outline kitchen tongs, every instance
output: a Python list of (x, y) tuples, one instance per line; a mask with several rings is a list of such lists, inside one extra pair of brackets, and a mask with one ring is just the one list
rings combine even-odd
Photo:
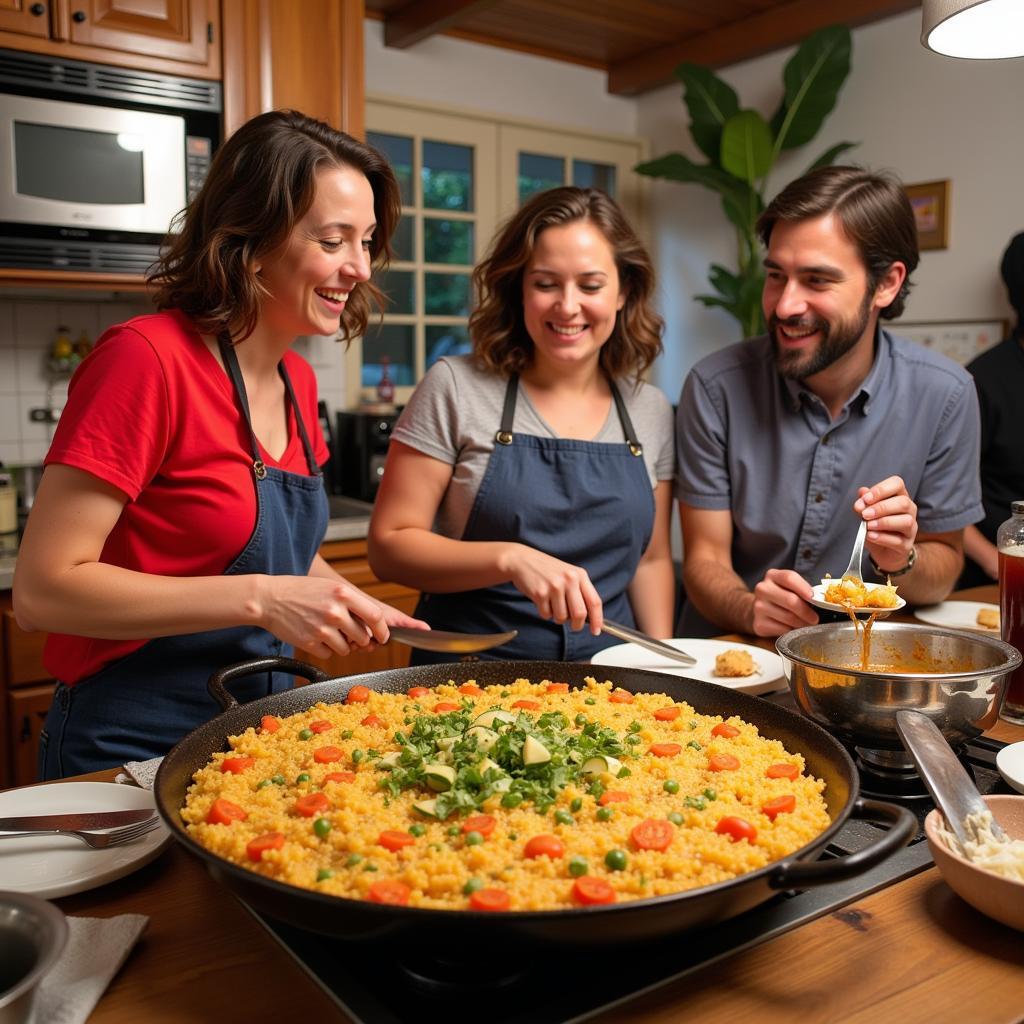
[(621, 624), (605, 619), (603, 622), (602, 631), (625, 641), (635, 643), (653, 652), (691, 667), (697, 665), (697, 660), (691, 656), (660, 640)]

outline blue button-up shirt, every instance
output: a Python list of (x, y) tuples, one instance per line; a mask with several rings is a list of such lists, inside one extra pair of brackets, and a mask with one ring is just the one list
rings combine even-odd
[[(695, 508), (733, 511), (733, 568), (751, 589), (772, 567), (793, 569), (814, 585), (827, 573), (837, 577), (846, 567), (859, 520), (852, 507), (861, 486), (870, 486), (892, 475), (901, 476), (918, 508), (919, 531), (927, 533), (957, 530), (982, 518), (979, 476), (979, 413), (971, 376), (954, 362), (918, 344), (878, 330), (872, 370), (833, 421), (824, 402), (799, 382), (779, 376), (768, 336), (737, 344), (705, 358), (692, 369), (684, 384), (677, 414), (678, 499)], [(688, 604), (683, 612), (682, 635), (706, 635), (716, 631)]]

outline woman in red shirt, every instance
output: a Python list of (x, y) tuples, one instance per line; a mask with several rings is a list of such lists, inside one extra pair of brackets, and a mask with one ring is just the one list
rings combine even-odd
[[(187, 209), (151, 277), (160, 311), (110, 328), (75, 374), (21, 546), (14, 584), (14, 609), (20, 627), (50, 631), (43, 662), (59, 681), (41, 739), (40, 777), (57, 778), (158, 755), (219, 710), (205, 690), (210, 673), (234, 662), (289, 651), (294, 644), (322, 658), (388, 640), (388, 625), (424, 625), (367, 596), (332, 570), (317, 553), (328, 519), (320, 466), (328, 455), (316, 425), (316, 383), (311, 367), (291, 349), (298, 336), (340, 334), (346, 339), (363, 334), (377, 291), (369, 282), (371, 268), (386, 264), (401, 202), (393, 172), (377, 150), (294, 111), (260, 114), (241, 128), (220, 148), (202, 191)], [(236, 694), (243, 701), (290, 686), (288, 675), (267, 673), (247, 680)]]

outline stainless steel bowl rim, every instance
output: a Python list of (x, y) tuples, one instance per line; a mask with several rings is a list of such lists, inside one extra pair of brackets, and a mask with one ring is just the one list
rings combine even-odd
[(69, 932), (66, 918), (62, 911), (48, 901), (32, 895), (0, 890), (0, 908), (13, 907), (42, 920), (43, 924), (49, 931), (36, 963), (27, 975), (5, 993), (0, 993), (0, 1011), (9, 1008), (38, 985), (44, 975), (54, 967), (67, 942)]
[[(792, 650), (793, 644), (809, 635), (859, 632), (852, 623), (821, 623), (792, 630), (776, 640), (776, 650), (781, 656), (805, 667), (837, 671), (847, 675), (870, 679), (890, 678), (894, 673), (882, 670), (876, 671), (837, 665), (809, 658)], [(912, 632), (961, 640), (967, 637), (1003, 653), (1005, 664), (985, 667), (984, 672), (1000, 673), (1013, 671), (1020, 666), (1024, 658), (1013, 646), (1000, 639), (970, 632), (920, 624), (876, 621), (871, 635), (880, 637), (892, 632)], [(899, 672), (899, 676), (908, 680), (921, 679), (966, 680), (977, 676), (979, 668), (956, 672)]]

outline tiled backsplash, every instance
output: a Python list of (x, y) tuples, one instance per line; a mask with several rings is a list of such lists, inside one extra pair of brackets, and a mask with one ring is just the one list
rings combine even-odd
[[(73, 342), (85, 333), (93, 344), (108, 326), (152, 310), (141, 295), (136, 301), (66, 301), (62, 299), (0, 299), (0, 461), (7, 465), (35, 464), (42, 461), (52, 437), (54, 424), (31, 422), (28, 411), (34, 408), (63, 408), (67, 393), (67, 379), (53, 379), (47, 368), (47, 358), (60, 326), (66, 327)], [(320, 395), (332, 411), (342, 407), (344, 400), (344, 346), (330, 337), (299, 338), (295, 349), (313, 365), (317, 375)]]

